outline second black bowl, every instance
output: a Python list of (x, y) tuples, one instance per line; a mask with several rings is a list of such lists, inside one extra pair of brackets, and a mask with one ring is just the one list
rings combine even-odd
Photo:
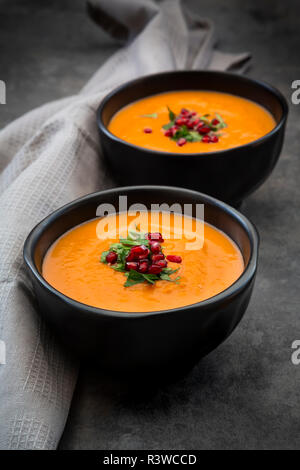
[[(262, 82), (231, 73), (208, 71), (179, 71), (162, 73), (143, 77), (125, 84), (110, 93), (99, 106), (97, 117), (102, 149), (108, 163), (119, 182), (126, 184), (150, 184), (163, 185), (167, 183), (204, 192), (231, 204), (236, 205), (263, 183), (273, 169), (279, 157), (283, 142), (285, 126), (288, 110), (286, 100), (278, 90)], [(134, 101), (158, 93), (177, 90), (194, 90), (218, 91), (237, 95), (251, 100), (265, 107), (275, 117), (276, 127), (262, 138), (245, 145), (222, 151), (198, 154), (193, 153), (177, 154), (146, 149), (126, 142), (113, 135), (107, 128), (111, 117), (123, 107)]]

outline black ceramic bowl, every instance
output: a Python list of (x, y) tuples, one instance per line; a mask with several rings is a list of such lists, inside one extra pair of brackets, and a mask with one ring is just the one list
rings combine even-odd
[[(159, 185), (167, 183), (204, 192), (232, 204), (236, 205), (263, 183), (273, 169), (278, 159), (282, 147), (288, 108), (286, 100), (279, 91), (267, 84), (236, 74), (211, 71), (177, 71), (157, 74), (143, 77), (125, 84), (111, 92), (100, 104), (97, 115), (102, 150), (115, 177), (123, 184), (155, 184)], [(154, 151), (133, 145), (118, 138), (108, 131), (107, 127), (113, 115), (124, 106), (136, 100), (162, 92), (187, 89), (208, 90), (230, 93), (252, 100), (268, 109), (275, 118), (277, 125), (271, 132), (257, 140), (245, 145), (222, 151), (198, 154), (178, 154)]]
[[(241, 214), (224, 203), (200, 193), (180, 188), (144, 186), (119, 188), (87, 195), (59, 209), (47, 217), (32, 230), (25, 243), (24, 250), (24, 257), (35, 290), (41, 313), (55, 329), (61, 340), (79, 354), (94, 359), (105, 369), (112, 372), (146, 374), (151, 373), (157, 376), (169, 376), (189, 369), (202, 357), (215, 348), (230, 335), (242, 317), (248, 304), (253, 287), (257, 264), (258, 250), (258, 235), (253, 225)], [(245, 263), (245, 270), (238, 280), (226, 290), (207, 300), (180, 308), (146, 313), (123, 313), (91, 307), (68, 298), (49, 285), (43, 278), (41, 269), (44, 256), (51, 244), (62, 234), (76, 225), (95, 217), (97, 205), (106, 202), (118, 207), (119, 195), (128, 195), (128, 206), (134, 203), (143, 203), (150, 209), (151, 204), (164, 202), (170, 204), (177, 202), (184, 204), (205, 203), (205, 221), (224, 231), (236, 242), (242, 252)]]

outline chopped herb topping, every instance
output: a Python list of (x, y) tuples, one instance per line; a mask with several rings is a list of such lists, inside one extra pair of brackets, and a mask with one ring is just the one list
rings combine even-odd
[(177, 115), (167, 106), (169, 113), (169, 122), (163, 126), (165, 136), (177, 142), (177, 145), (181, 146), (189, 142), (217, 143), (221, 135), (219, 131), (227, 126), (222, 117), (217, 113), (215, 113), (215, 117), (211, 118), (209, 114), (205, 114), (199, 117), (196, 112), (183, 108), (182, 108), (180, 113)]
[(121, 238), (119, 242), (111, 245), (108, 251), (104, 251), (101, 255), (100, 262), (107, 264), (113, 269), (117, 271), (122, 272), (126, 275), (127, 279), (124, 286), (129, 287), (141, 283), (146, 282), (153, 285), (156, 281), (163, 280), (178, 283), (180, 277), (171, 278), (170, 276), (178, 272), (179, 268), (173, 269), (168, 267), (168, 260), (172, 262), (181, 263), (182, 261), (180, 256), (170, 255), (166, 258), (163, 253), (161, 245), (164, 241), (160, 233), (150, 233), (146, 234), (139, 231), (129, 231), (127, 238)]

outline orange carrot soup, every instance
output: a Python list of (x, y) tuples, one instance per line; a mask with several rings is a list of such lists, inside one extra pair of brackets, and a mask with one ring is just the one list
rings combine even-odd
[(159, 151), (182, 153), (199, 153), (223, 150), (243, 145), (256, 140), (267, 134), (275, 127), (276, 123), (269, 111), (253, 101), (234, 95), (218, 92), (196, 91), (177, 91), (158, 94), (134, 102), (123, 108), (113, 116), (109, 124), (108, 128), (111, 133), (123, 140), (134, 145)]
[[(102, 224), (105, 219), (94, 219), (77, 226), (64, 234), (50, 247), (43, 261), (42, 274), (48, 283), (65, 295), (87, 305), (115, 311), (132, 312), (146, 312), (177, 308), (199, 302), (214, 296), (227, 288), (237, 280), (244, 270), (244, 262), (240, 251), (236, 245), (227, 235), (210, 225), (200, 221), (177, 214), (169, 214), (169, 225), (160, 213), (155, 230), (147, 233), (141, 231), (141, 227), (126, 231), (125, 237), (112, 229), (120, 224), (121, 214), (108, 216), (111, 226), (104, 235)], [(134, 216), (128, 215), (128, 220), (133, 220)]]

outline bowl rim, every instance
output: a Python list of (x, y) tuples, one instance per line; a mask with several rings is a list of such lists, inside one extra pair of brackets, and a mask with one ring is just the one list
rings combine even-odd
[[(141, 186), (131, 186), (119, 187), (91, 193), (70, 202), (57, 209), (48, 215), (33, 228), (25, 240), (23, 251), (23, 257), (25, 262), (31, 273), (42, 286), (46, 290), (59, 299), (76, 310), (85, 310), (85, 313), (95, 316), (102, 316), (129, 319), (144, 318), (159, 315), (167, 315), (182, 311), (183, 312), (196, 308), (204, 308), (221, 303), (236, 295), (246, 287), (255, 275), (257, 267), (258, 256), (259, 236), (258, 232), (254, 224), (241, 213), (224, 202), (205, 194), (184, 188), (178, 187), (164, 186), (145, 185)], [(39, 272), (34, 261), (34, 253), (36, 244), (41, 236), (54, 221), (70, 210), (85, 204), (90, 200), (100, 198), (102, 195), (119, 194), (144, 190), (156, 192), (162, 190), (176, 192), (176, 191), (183, 192), (193, 197), (201, 198), (201, 202), (205, 204), (210, 204), (225, 212), (236, 220), (244, 229), (249, 239), (251, 251), (249, 261), (247, 266), (237, 280), (226, 289), (215, 295), (205, 300), (195, 303), (171, 309), (145, 312), (138, 312), (114, 311), (91, 306), (70, 298), (56, 289), (47, 282)]]
[[(176, 71), (169, 71), (150, 74), (128, 81), (115, 88), (103, 98), (97, 110), (96, 115), (97, 123), (99, 130), (105, 134), (108, 138), (131, 149), (139, 150), (148, 153), (162, 156), (170, 158), (176, 156), (177, 158), (202, 156), (200, 158), (207, 158), (213, 156), (226, 156), (228, 153), (253, 146), (263, 142), (268, 139), (280, 130), (285, 125), (287, 118), (289, 109), (287, 101), (283, 94), (275, 87), (267, 82), (231, 72), (210, 70), (181, 70)], [(102, 112), (109, 101), (113, 96), (131, 86), (139, 86), (145, 80), (160, 76), (183, 75), (189, 74), (202, 75), (218, 75), (220, 79), (224, 76), (239, 80), (252, 85), (260, 87), (274, 95), (278, 100), (282, 108), (282, 116), (280, 120), (272, 130), (258, 139), (252, 141), (245, 144), (226, 149), (209, 152), (204, 152), (200, 153), (194, 152), (181, 153), (150, 149), (130, 143), (116, 136), (108, 130), (102, 119)]]

